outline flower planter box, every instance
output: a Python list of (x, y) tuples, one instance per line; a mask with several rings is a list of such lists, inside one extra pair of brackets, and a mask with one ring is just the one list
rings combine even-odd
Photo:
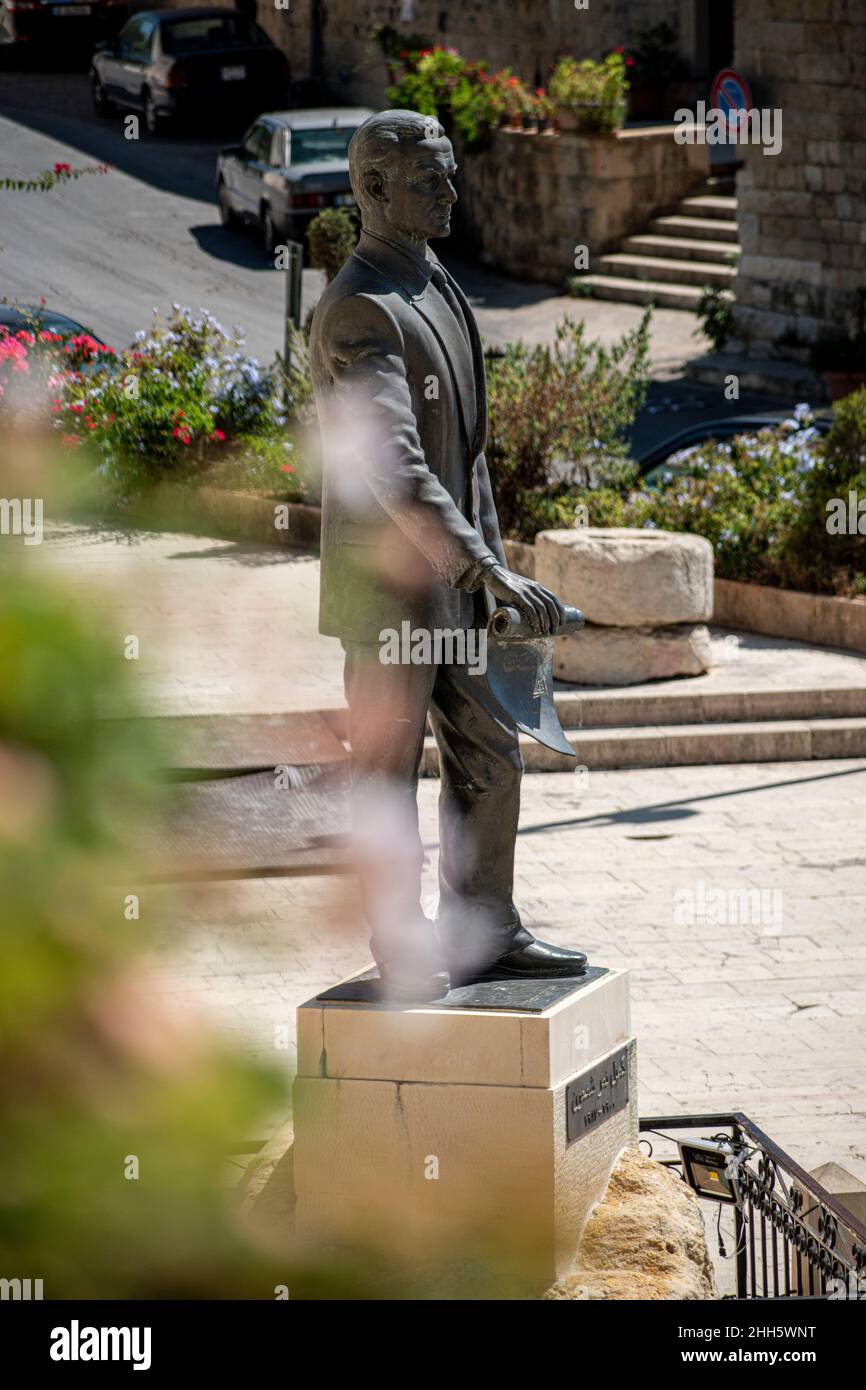
[[(283, 503), (257, 494), (237, 492), (208, 486), (193, 487), (174, 483), (164, 483), (153, 491), (139, 506), (120, 515), (133, 526), (137, 524), (161, 527), (170, 530), (187, 530), (260, 544), (279, 545), (294, 549), (318, 549), (321, 525), (321, 509), (317, 506), (300, 503)], [(119, 513), (103, 512), (101, 519), (117, 522)]]
[(866, 653), (866, 600), (831, 597), (781, 589), (751, 583), (715, 578), (714, 622), (722, 626)]

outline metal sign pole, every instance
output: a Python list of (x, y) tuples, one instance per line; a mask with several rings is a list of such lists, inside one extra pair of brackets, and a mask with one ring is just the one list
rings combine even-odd
[(291, 364), (292, 329), (301, 330), (301, 308), (303, 253), (303, 243), (287, 241), (288, 263), (286, 274), (286, 287), (284, 341), (284, 359), (287, 382)]

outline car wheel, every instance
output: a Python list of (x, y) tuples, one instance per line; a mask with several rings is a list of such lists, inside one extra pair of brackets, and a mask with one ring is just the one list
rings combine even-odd
[(92, 76), (92, 100), (95, 113), (98, 117), (103, 118), (111, 115), (115, 108), (113, 103), (107, 97), (100, 79), (95, 72)]
[(217, 197), (220, 219), (222, 226), (228, 229), (236, 227), (238, 219), (231, 205), (229, 194), (225, 184), (221, 181), (218, 186)]
[(146, 129), (151, 136), (159, 136), (165, 131), (167, 123), (165, 119), (157, 110), (150, 90), (146, 89), (144, 95), (144, 118)]
[(261, 222), (263, 242), (266, 253), (270, 256), (273, 255), (277, 241), (277, 233), (270, 207), (266, 206), (263, 211)]

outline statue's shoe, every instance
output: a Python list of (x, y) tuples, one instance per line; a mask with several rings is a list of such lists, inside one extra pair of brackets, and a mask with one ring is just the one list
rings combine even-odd
[(535, 938), (522, 926), (511, 944), (511, 949), (493, 962), (474, 972), (459, 971), (452, 967), (452, 984), (513, 979), (536, 979), (582, 976), (587, 966), (587, 955), (574, 949), (550, 945)]

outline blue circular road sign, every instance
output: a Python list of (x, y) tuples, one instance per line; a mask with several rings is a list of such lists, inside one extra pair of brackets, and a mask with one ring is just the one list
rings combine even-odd
[(741, 113), (746, 112), (752, 108), (752, 95), (748, 84), (744, 78), (732, 68), (721, 69), (711, 84), (710, 101), (711, 107), (724, 113), (728, 130), (731, 135), (736, 135), (745, 118)]

